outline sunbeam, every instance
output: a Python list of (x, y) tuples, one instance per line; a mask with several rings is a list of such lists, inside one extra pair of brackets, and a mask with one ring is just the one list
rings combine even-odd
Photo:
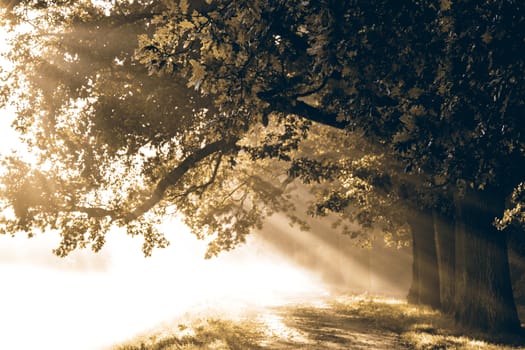
[[(3, 285), (0, 295), (0, 327), (2, 334), (0, 345), (1, 349), (24, 350), (32, 348), (75, 349), (98, 349), (129, 338), (135, 334), (186, 313), (221, 311), (229, 314), (240, 313), (244, 308), (283, 304), (292, 299), (304, 299), (323, 296), (328, 293), (321, 280), (305, 268), (288, 259), (259, 237), (251, 236), (247, 244), (239, 249), (210, 260), (203, 260), (206, 249), (205, 242), (199, 241), (178, 220), (163, 223), (163, 230), (170, 233), (173, 242), (169, 248), (155, 252), (154, 256), (145, 260), (140, 251), (141, 241), (130, 237), (118, 230), (109, 233), (107, 245), (98, 255), (88, 251), (76, 251), (61, 260), (50, 252), (58, 245), (60, 238), (57, 233), (50, 232), (28, 239), (22, 234), (15, 237), (0, 236), (0, 279)], [(6, 105), (0, 121), (1, 154), (7, 154), (13, 150), (27, 158), (23, 144), (11, 127), (15, 111), (13, 106)], [(0, 62), (4, 70), (11, 69), (7, 59)], [(0, 36), (0, 47), (5, 48), (5, 36)], [(45, 84), (54, 84), (52, 76), (47, 76)], [(49, 64), (60, 70), (59, 63), (49, 60)]]
[[(107, 247), (98, 255), (83, 251), (75, 252), (68, 258), (62, 259), (50, 255), (51, 248), (59, 241), (51, 233), (28, 240), (24, 237), (0, 237), (1, 247), (0, 276), (4, 286), (0, 294), (0, 326), (5, 332), (0, 341), (0, 348), (13, 349), (46, 348), (51, 346), (55, 349), (96, 349), (130, 338), (135, 334), (189, 312), (225, 312), (230, 315), (243, 312), (246, 308), (281, 304), (291, 300), (323, 297), (328, 294), (321, 281), (312, 274), (276, 253), (271, 246), (255, 236), (244, 246), (231, 253), (226, 253), (214, 259), (204, 261), (205, 243), (194, 238), (182, 224), (174, 221), (165, 224), (173, 233), (173, 244), (167, 249), (155, 252), (154, 256), (145, 260), (140, 253), (140, 241), (117, 231), (110, 234)], [(27, 337), (28, 332), (34, 336)]]
[[(247, 244), (210, 260), (203, 260), (207, 244), (198, 240), (178, 220), (166, 221), (161, 229), (168, 233), (173, 244), (166, 249), (156, 251), (151, 258), (145, 259), (140, 252), (141, 239), (133, 238), (118, 230), (109, 233), (107, 246), (98, 255), (88, 251), (77, 251), (62, 259), (50, 254), (60, 239), (56, 233), (41, 234), (29, 240), (23, 234), (19, 237), (0, 237), (0, 277), (5, 286), (0, 293), (0, 326), (6, 333), (0, 340), (0, 347), (13, 350), (52, 346), (56, 349), (97, 349), (128, 339), (141, 332), (188, 313), (197, 314), (218, 312), (229, 315), (242, 314), (246, 309), (279, 305), (296, 301), (305, 302), (326, 297), (334, 286), (359, 292), (373, 289), (377, 292), (393, 292), (384, 283), (380, 271), (392, 262), (370, 262), (369, 252), (353, 247), (350, 240), (327, 228), (326, 224), (314, 223), (309, 233), (290, 227), (286, 219), (277, 215), (269, 219), (263, 229), (249, 237)], [(1, 137), (12, 141), (4, 145), (17, 148), (16, 134), (11, 132), (5, 117)], [(274, 332), (287, 332), (286, 327), (277, 319), (263, 319)], [(408, 269), (408, 260), (399, 259), (396, 267)], [(400, 279), (402, 274), (396, 273), (399, 290), (406, 289)]]
[(411, 279), (410, 272), (411, 257), (408, 249), (386, 248), (381, 240), (375, 241), (372, 248), (363, 248), (357, 245), (355, 241), (331, 228), (331, 220), (310, 220), (310, 231), (302, 231), (296, 227), (290, 227), (287, 219), (282, 215), (275, 215), (265, 222), (265, 228), (258, 235), (279, 252), (301, 266), (316, 274), (323, 282), (334, 290), (353, 291), (357, 293), (365, 292), (401, 296), (405, 294)]

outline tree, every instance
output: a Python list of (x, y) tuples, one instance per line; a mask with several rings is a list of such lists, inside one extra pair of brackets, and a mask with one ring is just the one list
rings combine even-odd
[[(455, 302), (451, 310), (463, 324), (493, 331), (520, 328), (511, 292), (504, 231), (494, 229), (494, 217), (503, 215), (506, 197), (523, 182), (524, 126), (519, 112), (523, 109), (523, 44), (524, 9), (514, 2), (432, 1), (381, 1), (372, 5), (365, 1), (195, 1), (181, 1), (157, 7), (146, 2), (104, 10), (84, 4), (67, 4), (72, 13), (56, 10), (52, 18), (61, 24), (35, 58), (25, 52), (12, 54), (21, 61), (36, 94), (25, 92), (21, 104), (17, 127), (24, 133), (39, 136), (31, 145), (41, 151), (41, 159), (53, 159), (53, 165), (42, 161), (43, 171), (34, 170), (11, 158), (4, 198), (15, 210), (16, 220), (8, 221), (8, 230), (61, 226), (64, 237), (63, 254), (87, 241), (103, 242), (103, 233), (114, 221), (146, 236), (146, 248), (166, 244), (149, 222), (172, 205), (182, 212), (195, 232), (208, 232), (216, 238), (213, 251), (234, 247), (264, 215), (260, 202), (273, 210), (286, 210), (285, 206), (247, 185), (253, 177), (252, 161), (269, 162), (273, 159), (310, 166), (317, 164), (292, 158), (301, 140), (307, 137), (311, 122), (332, 126), (366, 138), (397, 164), (397, 177), (407, 176), (406, 186), (417, 186), (417, 210), (454, 208), (458, 228), (454, 246), (462, 260), (455, 261), (455, 298), (468, 297), (468, 305)], [(88, 65), (91, 70), (60, 79), (58, 86), (38, 77), (44, 67), (62, 77), (68, 69), (50, 70), (49, 61), (69, 65), (83, 56), (57, 50), (73, 30), (91, 26), (91, 33), (117, 17), (128, 23), (134, 5), (149, 9), (136, 16), (141, 32), (135, 57), (146, 69), (125, 57), (110, 53), (105, 58), (117, 58), (109, 71)], [(349, 190), (327, 197), (328, 209), (339, 211), (356, 199)], [(500, 228), (520, 218), (520, 194), (514, 195), (515, 204), (500, 221)], [(133, 99), (145, 99), (155, 111), (165, 107), (165, 113), (135, 113)], [(359, 188), (360, 176), (346, 176), (351, 188)], [(63, 4), (47, 2), (46, 18)], [(67, 119), (80, 106), (86, 118)], [(135, 183), (125, 183), (111, 174), (127, 174)], [(125, 84), (112, 84), (114, 77), (129, 81)], [(168, 102), (159, 104), (155, 94), (161, 94)], [(189, 106), (186, 113), (175, 112), (178, 106)], [(240, 187), (243, 193), (238, 198), (230, 194)], [(143, 89), (152, 89), (153, 95), (149, 101)], [(30, 108), (46, 112), (37, 118)], [(116, 91), (109, 100), (103, 91)], [(339, 180), (347, 174), (336, 168)], [(255, 131), (266, 133), (254, 141)], [(332, 166), (323, 163), (321, 173)], [(93, 54), (107, 46), (83, 54)]]
[[(335, 228), (341, 227), (341, 232), (367, 245), (374, 239), (374, 233), (381, 232), (387, 244), (401, 246), (408, 242), (410, 231), (413, 253), (413, 282), (408, 294), (408, 300), (412, 303), (445, 309), (449, 303), (447, 294), (453, 281), (446, 282), (453, 276), (446, 268), (438, 269), (447, 260), (441, 259), (439, 266), (436, 256), (447, 257), (443, 246), (449, 247), (454, 241), (454, 237), (438, 247), (433, 234), (442, 231), (433, 228), (432, 210), (429, 206), (430, 199), (423, 196), (426, 193), (416, 190), (422, 179), (406, 175), (395, 160), (391, 159), (377, 147), (369, 144), (363, 139), (356, 140), (352, 135), (339, 134), (330, 142), (334, 137), (327, 133), (318, 140), (311, 131), (308, 138), (323, 142), (323, 151), (311, 149), (305, 152), (305, 156), (295, 158), (290, 168), (290, 174), (306, 183), (327, 181), (330, 183), (312, 187), (317, 196), (310, 210), (312, 215), (325, 216), (330, 212), (338, 214), (339, 220), (334, 223)], [(347, 224), (356, 222), (359, 226)], [(440, 287), (447, 289), (440, 293)], [(328, 150), (340, 150), (335, 153)], [(438, 234), (436, 238), (446, 236)]]
[[(257, 150), (249, 144), (260, 142), (245, 130), (228, 127), (231, 120), (184, 82), (160, 78), (132, 59), (137, 34), (147, 32), (151, 18), (165, 7), (147, 2), (121, 5), (110, 10), (94, 7), (89, 3), (75, 2), (67, 5), (71, 13), (64, 17), (62, 4), (50, 4), (42, 8), (24, 8), (15, 13), (16, 43), (8, 55), (17, 65), (8, 83), (12, 102), (18, 110), (15, 126), (35, 155), (31, 162), (16, 156), (7, 157), (3, 163), (3, 205), (12, 209), (4, 211), (3, 230), (12, 234), (21, 230), (33, 234), (42, 230), (58, 229), (63, 240), (55, 252), (62, 257), (75, 248), (90, 246), (97, 252), (104, 245), (106, 231), (114, 224), (125, 226), (131, 235), (144, 235), (144, 252), (149, 255), (154, 247), (167, 245), (167, 241), (154, 225), (165, 214), (176, 211), (186, 215), (186, 223), (202, 238), (210, 236), (210, 256), (222, 249), (230, 249), (243, 241), (250, 228), (260, 225), (262, 218), (275, 210), (289, 212), (292, 220), (299, 221), (292, 213), (294, 205), (283, 195), (286, 176), (268, 182), (268, 169), (286, 174), (286, 169), (267, 159), (260, 159), (258, 169), (250, 165), (257, 153), (284, 156), (284, 150), (293, 149), (302, 137), (302, 123), (291, 120), (278, 126), (268, 126), (266, 140), (280, 142)], [(25, 16), (31, 16), (31, 28), (27, 24)]]
[[(148, 24), (154, 14), (162, 12), (162, 4), (139, 3), (124, 4), (112, 9), (97, 8), (85, 3), (67, 3), (73, 13), (66, 20), (60, 12), (64, 4), (40, 6), (30, 14), (35, 29), (17, 33), (16, 45), (9, 55), (18, 66), (11, 82), (14, 103), (20, 108), (16, 127), (25, 135), (27, 143), (40, 153), (35, 167), (15, 158), (6, 159), (6, 200), (14, 205), (16, 218), (6, 221), (7, 231), (60, 228), (64, 239), (56, 253), (63, 256), (76, 247), (91, 244), (96, 251), (102, 247), (104, 240), (103, 234), (112, 223), (127, 225), (131, 234), (147, 234), (145, 251), (167, 243), (152, 225), (162, 212), (162, 208), (153, 208), (160, 200), (176, 206), (179, 212), (187, 213), (186, 221), (198, 235), (205, 237), (204, 231), (222, 238), (211, 245), (210, 253), (230, 248), (242, 240), (250, 227), (259, 225), (263, 216), (276, 210), (289, 212), (292, 221), (301, 221), (292, 214), (293, 206), (283, 195), (283, 190), (256, 175), (250, 163), (257, 160), (259, 169), (271, 169), (286, 173), (286, 168), (271, 159), (289, 161), (291, 152), (297, 148), (309, 125), (292, 118), (270, 116), (264, 123), (238, 128), (226, 113), (221, 113), (210, 98), (202, 95), (183, 81), (160, 77), (131, 59), (135, 45), (132, 40), (138, 33), (152, 31)], [(225, 216), (231, 210), (227, 220), (243, 216), (223, 197), (242, 198), (247, 204), (247, 192), (257, 192), (256, 196), (265, 203), (267, 213), (253, 214), (239, 226), (225, 230), (221, 222), (210, 222), (220, 209)], [(352, 218), (365, 225), (370, 221), (369, 205)], [(171, 198), (166, 192), (184, 177), (183, 191)], [(14, 21), (15, 29), (26, 22), (26, 8)], [(206, 169), (210, 177), (200, 184), (190, 182), (201, 179), (196, 174)], [(199, 164), (216, 155), (218, 159), (199, 168)], [(43, 221), (34, 220), (35, 213), (46, 214)], [(236, 170), (225, 172), (224, 164)], [(94, 224), (90, 227), (85, 226), (86, 218)], [(154, 215), (147, 214), (151, 209), (159, 211)], [(53, 159), (56, 167), (50, 167), (49, 159)], [(34, 50), (34, 43), (40, 43), (38, 51)], [(222, 191), (218, 191), (216, 183), (221, 183)], [(75, 169), (67, 174), (63, 169)], [(221, 152), (232, 152), (222, 157)], [(361, 179), (371, 176), (363, 173)], [(132, 221), (140, 221), (139, 227)]]
[[(364, 2), (268, 3), (262, 1), (228, 4), (220, 2), (193, 9), (185, 3), (172, 9), (162, 26), (179, 26), (169, 41), (176, 44), (171, 51), (162, 49), (163, 41), (155, 35), (143, 43), (139, 57), (145, 63), (159, 62), (158, 51), (174, 62), (165, 66), (151, 65), (162, 71), (179, 72), (190, 77), (189, 84), (214, 98), (217, 105), (238, 108), (237, 98), (251, 97), (267, 112), (301, 115), (310, 120), (355, 131), (359, 130), (385, 147), (405, 163), (407, 173), (420, 174), (431, 196), (442, 195), (452, 201), (450, 193), (456, 194), (460, 228), (457, 249), (466, 260), (458, 264), (456, 297), (469, 296), (470, 305), (455, 303), (455, 314), (462, 323), (492, 330), (518, 328), (519, 324), (512, 297), (506, 252), (505, 234), (494, 231), (493, 218), (503, 213), (505, 198), (523, 179), (519, 170), (523, 165), (523, 123), (518, 112), (523, 106), (523, 83), (517, 76), (524, 62), (516, 58), (524, 43), (517, 39), (524, 23), (523, 8), (511, 2), (497, 4), (487, 1), (482, 4), (466, 1), (452, 2), (394, 3), (386, 1), (372, 6)], [(189, 39), (198, 46), (186, 52), (176, 49)], [(224, 104), (224, 89), (229, 89), (228, 103)]]

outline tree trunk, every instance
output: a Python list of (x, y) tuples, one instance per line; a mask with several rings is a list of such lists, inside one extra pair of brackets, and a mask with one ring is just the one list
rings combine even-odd
[(417, 211), (414, 215), (410, 215), (409, 222), (412, 230), (413, 254), (413, 280), (407, 298), (410, 303), (425, 305), (435, 308), (439, 308), (440, 304), (439, 285), (439, 277), (432, 217), (430, 211), (427, 210), (423, 211)]
[(412, 234), (412, 282), (408, 292), (407, 301), (412, 304), (419, 304), (420, 297), (420, 278), (419, 273), (420, 267), (420, 250), (417, 245), (420, 241), (415, 237), (416, 233), (415, 229), (411, 226)]
[(454, 316), (459, 323), (465, 326), (489, 332), (513, 332), (521, 329), (512, 292), (506, 244), (506, 233), (497, 230), (493, 225), (494, 218), (502, 213), (504, 204), (503, 191), (493, 188), (482, 191), (468, 190), (463, 198), (457, 200), (456, 255), (456, 292)]
[(452, 217), (433, 210), (433, 215), (436, 250), (439, 271), (440, 299), (440, 306), (441, 310), (447, 313), (451, 313), (454, 307), (455, 285), (455, 240), (454, 221)]

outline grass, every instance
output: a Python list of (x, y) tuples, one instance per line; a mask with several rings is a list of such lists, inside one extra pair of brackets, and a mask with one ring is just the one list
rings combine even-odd
[(363, 296), (344, 296), (314, 304), (302, 304), (254, 310), (249, 310), (242, 316), (233, 318), (225, 315), (188, 319), (138, 337), (124, 344), (116, 346), (111, 350), (223, 350), (340, 349), (404, 349), (423, 350), (456, 349), (508, 350), (525, 349), (525, 339), (517, 339), (502, 335), (494, 339), (482, 334), (469, 333), (454, 326), (454, 322), (450, 318), (428, 308), (416, 307), (396, 299), (378, 298)]
[(400, 343), (411, 349), (431, 350), (446, 349), (472, 349), (495, 350), (525, 349), (525, 339), (509, 335), (489, 336), (485, 334), (470, 331), (456, 326), (451, 318), (429, 308), (413, 306), (398, 300), (379, 298), (343, 298), (332, 303), (337, 313), (344, 313), (353, 315), (362, 321), (372, 323), (375, 328), (396, 333), (400, 338)]
[(115, 347), (115, 350), (177, 350), (181, 349), (188, 350), (234, 350), (263, 349), (258, 344), (262, 341), (263, 335), (259, 327), (255, 325), (251, 322), (234, 320), (212, 318), (196, 320), (188, 324), (178, 324), (176, 330), (172, 330), (169, 335), (164, 332), (155, 332), (149, 335), (140, 336), (129, 343)]

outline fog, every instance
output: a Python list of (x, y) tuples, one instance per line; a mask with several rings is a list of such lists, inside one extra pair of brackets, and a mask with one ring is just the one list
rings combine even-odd
[(400, 249), (387, 247), (380, 237), (374, 240), (371, 248), (362, 248), (356, 240), (341, 234), (333, 229), (329, 220), (309, 220), (310, 231), (303, 231), (290, 227), (283, 216), (275, 215), (266, 222), (265, 229), (257, 234), (259, 239), (263, 239), (266, 243), (271, 244), (272, 248), (277, 251), (295, 264), (304, 268), (322, 280), (324, 286), (331, 290), (359, 293), (364, 292), (399, 297), (405, 297), (411, 281), (411, 255), (409, 247)]
[[(152, 258), (144, 258), (140, 250), (141, 239), (129, 237), (117, 230), (108, 234), (106, 247), (97, 255), (88, 250), (74, 252), (63, 260), (51, 254), (52, 249), (58, 245), (59, 237), (55, 234), (41, 234), (29, 240), (22, 234), (16, 237), (0, 236), (0, 349), (20, 350), (35, 349), (67, 349), (86, 350), (101, 349), (124, 340), (188, 313), (197, 313), (217, 309), (231, 313), (255, 306), (262, 306), (304, 301), (328, 297), (332, 293), (365, 293), (384, 294), (403, 297), (407, 292), (410, 275), (410, 256), (406, 250), (385, 249), (380, 242), (371, 250), (357, 248), (352, 240), (333, 231), (329, 222), (314, 222), (309, 233), (290, 227), (282, 216), (276, 215), (266, 222), (264, 229), (250, 235), (246, 244), (231, 252), (224, 252), (218, 258), (204, 260), (205, 244), (192, 236), (186, 227), (174, 220), (164, 223), (164, 229), (172, 243), (167, 249), (155, 251)], [(1, 153), (13, 148), (25, 155), (16, 136), (9, 127), (14, 113), (11, 106), (2, 110), (0, 121)], [(0, 66), (7, 67), (5, 62), (0, 62)], [(0, 45), (4, 41), (0, 34)]]
[(245, 308), (325, 298), (335, 291), (358, 293), (366, 292), (400, 295), (407, 292), (410, 265), (405, 251), (378, 249), (371, 251), (353, 248), (350, 240), (326, 229), (303, 232), (289, 226), (283, 218), (277, 216), (270, 219), (262, 231), (254, 233), (245, 245), (211, 260), (204, 260), (205, 245), (193, 237), (186, 227), (176, 221), (167, 222), (164, 227), (172, 241), (170, 248), (155, 251), (152, 258), (144, 258), (140, 250), (141, 240), (116, 231), (109, 234), (107, 246), (98, 255), (88, 251), (79, 251), (64, 259), (53, 256), (50, 251), (58, 242), (58, 237), (48, 234), (29, 239), (22, 237), (0, 237), (0, 276), (2, 283), (0, 294), (0, 349), (99, 349), (121, 341), (185, 314), (219, 309), (226, 312), (235, 313)]
[[(163, 229), (172, 243), (167, 249), (155, 251), (152, 258), (144, 258), (140, 249), (142, 242), (139, 238), (132, 238), (119, 231), (109, 232), (104, 250), (97, 254), (87, 250), (73, 252), (69, 257), (62, 259), (50, 253), (60, 240), (57, 234), (41, 234), (29, 240), (22, 234), (16, 237), (0, 236), (0, 349), (20, 350), (35, 349), (71, 349), (86, 350), (101, 349), (124, 340), (188, 313), (200, 313), (218, 309), (227, 313), (239, 312), (246, 308), (295, 302), (304, 302), (327, 297), (334, 293), (370, 293), (404, 297), (410, 281), (410, 256), (406, 250), (386, 249), (379, 241), (372, 250), (358, 248), (351, 239), (332, 230), (329, 220), (311, 221), (311, 231), (304, 232), (290, 226), (284, 217), (276, 215), (266, 221), (263, 229), (250, 235), (246, 244), (231, 252), (224, 252), (217, 258), (203, 260), (206, 244), (195, 239), (185, 226), (174, 220), (165, 223)], [(4, 141), (0, 148), (17, 148), (18, 141), (13, 133), (9, 132), (9, 118), (0, 119), (0, 133)]]

